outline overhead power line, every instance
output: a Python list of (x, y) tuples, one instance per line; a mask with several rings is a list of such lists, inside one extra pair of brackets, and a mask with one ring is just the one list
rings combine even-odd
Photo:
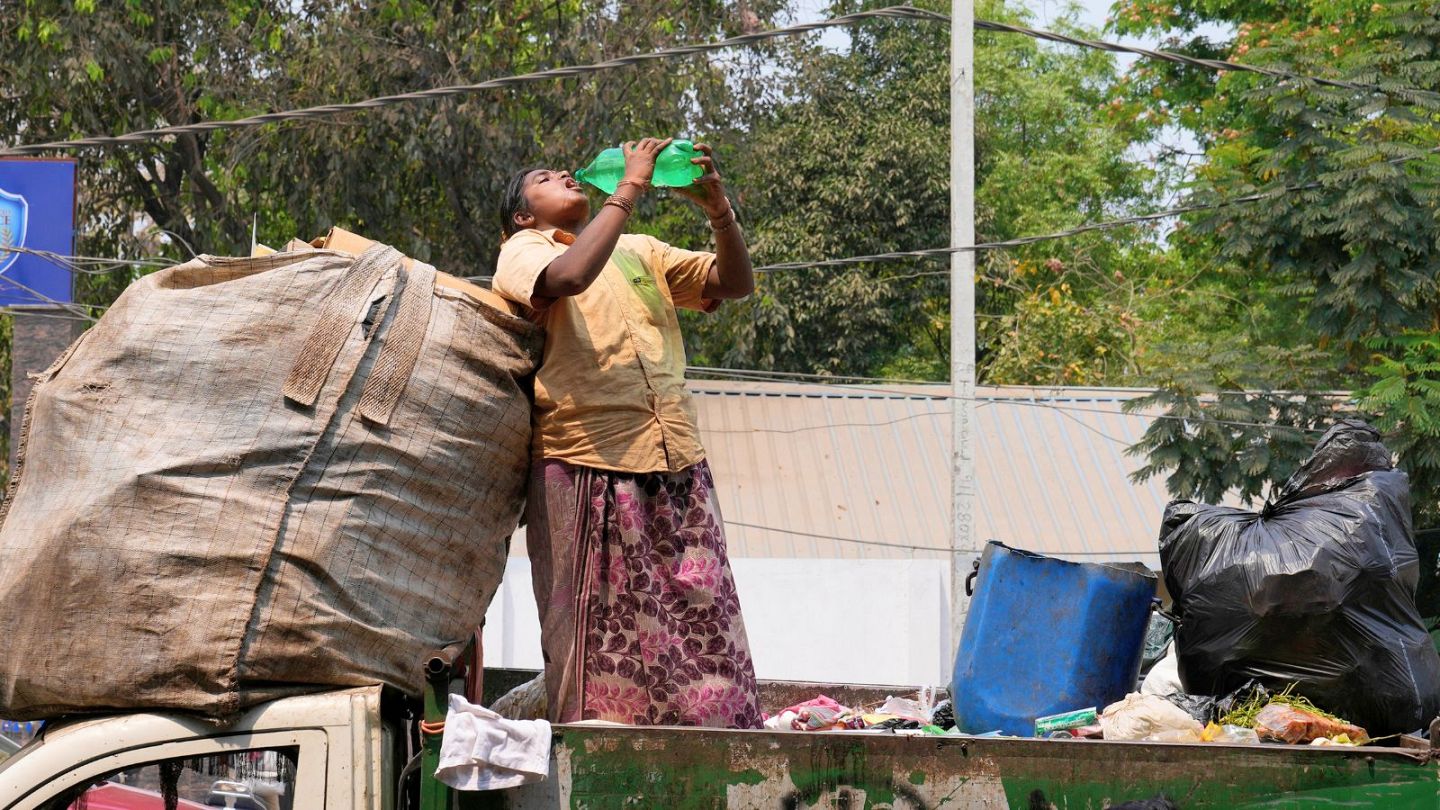
[[(1190, 213), (1217, 210), (1237, 205), (1249, 204), (1284, 195), (1323, 187), (1320, 181), (1305, 183), (1242, 196), (1169, 208), (1150, 213), (1085, 224), (1060, 231), (964, 246), (952, 246), (880, 253), (820, 260), (781, 262), (754, 267), (754, 273), (762, 273), (943, 257), (954, 253), (1000, 250), (1067, 238), (1085, 233), (1103, 231), (1175, 217)], [(127, 259), (116, 257), (69, 256), (26, 248), (0, 246), (0, 252), (16, 252), (43, 258), (76, 273), (101, 274), (133, 266), (162, 267), (172, 266), (179, 263), (165, 258), (142, 259)], [(1390, 159), (1386, 163), (1400, 165), (1440, 153), (1440, 147), (1434, 147), (1420, 154)], [(493, 281), (493, 274), (462, 277), (469, 281)], [(918, 273), (903, 278), (949, 274), (948, 270), (934, 273)]]
[[(1103, 231), (1170, 218), (1196, 212), (1217, 210), (1233, 206), (1253, 203), (1293, 193), (1321, 188), (1324, 184), (1319, 181), (1304, 183), (1252, 194), (1169, 208), (1155, 212), (1086, 224), (1055, 232), (971, 245), (932, 248), (810, 261), (783, 262), (754, 267), (753, 272), (760, 273), (841, 266), (916, 259), (938, 258), (957, 253), (1006, 249), (1066, 238), (1090, 232)], [(1404, 164), (1440, 153), (1440, 147), (1434, 147), (1420, 154), (1392, 159), (1384, 162), (1394, 165)]]
[(902, 5), (851, 14), (820, 21), (757, 32), (708, 43), (674, 47), (584, 65), (560, 67), (498, 78), (471, 84), (455, 85), (373, 98), (358, 102), (326, 105), (270, 113), (238, 119), (209, 121), (143, 130), (115, 136), (101, 136), (19, 146), (0, 151), (0, 155), (30, 155), (48, 151), (131, 144), (157, 140), (173, 136), (252, 127), (298, 120), (319, 120), (359, 111), (514, 87), (548, 80), (581, 77), (652, 61), (686, 57), (834, 27), (851, 26), (871, 19), (948, 20), (946, 15)]
[[(809, 538), (914, 551), (934, 552), (949, 555), (953, 550), (947, 546), (933, 546), (890, 542), (790, 529), (727, 519), (723, 522), (728, 526), (734, 526), (762, 531), (773, 532)], [(1052, 556), (1061, 558), (1078, 557), (1113, 557), (1122, 558), (1130, 555), (1153, 556), (1156, 552), (1152, 550), (1119, 550), (1101, 552), (1085, 551), (1046, 552)]]
[(81, 275), (103, 275), (114, 271), (138, 267), (155, 268), (162, 268), (173, 266), (179, 262), (164, 258), (130, 259), (115, 257), (98, 257), (67, 255), (45, 250), (34, 249), (21, 246), (0, 246), (0, 253), (12, 253), (33, 256), (54, 264), (74, 274)]
[(1440, 92), (1401, 84), (1387, 85), (1331, 79), (1301, 74), (1270, 67), (1194, 57), (1170, 51), (1148, 49), (1105, 41), (1084, 39), (1056, 32), (997, 22), (976, 20), (974, 28), (998, 32), (1014, 33), (1049, 41), (1116, 53), (1127, 53), (1176, 64), (1181, 64), (1217, 72), (1244, 72), (1263, 75), (1284, 80), (1311, 83), (1323, 86), (1370, 93), (1440, 100)]
[[(141, 143), (182, 135), (252, 127), (298, 120), (322, 120), (349, 113), (414, 102), (451, 97), (557, 79), (581, 77), (651, 61), (686, 57), (829, 28), (849, 26), (875, 18), (949, 23), (947, 14), (900, 5), (733, 37), (713, 42), (674, 47), (585, 65), (560, 67), (498, 78), (471, 84), (455, 85), (378, 97), (351, 103), (324, 105), (269, 113), (240, 119), (208, 121), (142, 130), (114, 136), (101, 136), (16, 146), (0, 151), (0, 156), (37, 154), (42, 152)], [(1193, 57), (1183, 54), (1076, 37), (1067, 34), (994, 21), (976, 20), (974, 28), (996, 32), (1013, 33), (1043, 40), (1117, 53), (1123, 53), (1215, 71), (1247, 72), (1289, 81), (1308, 82), (1323, 86), (1404, 97), (1440, 99), (1440, 92), (1399, 84), (1363, 83), (1305, 75), (1270, 67)]]

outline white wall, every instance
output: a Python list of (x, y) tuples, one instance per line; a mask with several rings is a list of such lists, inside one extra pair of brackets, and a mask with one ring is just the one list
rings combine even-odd
[[(745, 558), (731, 560), (758, 676), (763, 679), (920, 686), (948, 683), (951, 670), (948, 612), (949, 572), (945, 560), (864, 560)], [(538, 621), (527, 559), (511, 557), (501, 586), (488, 611), (484, 635), (485, 666), (541, 669)]]

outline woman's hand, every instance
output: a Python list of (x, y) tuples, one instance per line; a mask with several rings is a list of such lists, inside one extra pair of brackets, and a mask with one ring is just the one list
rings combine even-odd
[(621, 183), (635, 185), (642, 189), (649, 188), (652, 179), (658, 154), (672, 142), (672, 138), (661, 139), (648, 137), (637, 142), (633, 141), (625, 143), (622, 148), (625, 160), (625, 171)]
[(724, 186), (713, 161), (713, 148), (706, 144), (695, 144), (695, 149), (703, 154), (699, 157), (693, 158), (692, 163), (702, 166), (705, 172), (688, 187), (671, 189), (675, 192), (689, 199), (701, 207), (712, 220), (725, 215), (730, 209), (730, 203), (725, 193)]

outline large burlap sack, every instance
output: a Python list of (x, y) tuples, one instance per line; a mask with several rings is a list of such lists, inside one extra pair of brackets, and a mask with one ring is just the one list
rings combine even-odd
[(379, 245), (359, 257), (331, 250), (242, 259), (207, 257), (145, 277), (131, 286), (98, 323), (38, 379), (28, 406), (21, 458), (0, 521), (0, 717), (24, 719), (109, 709), (172, 708), (225, 716), (264, 700), (317, 687), (384, 683), (418, 695), (422, 655), (469, 634), (482, 619), (503, 572), (506, 543), (521, 511), (531, 437), (527, 378), (538, 363), (542, 337), (536, 327), (437, 281), (435, 270)]

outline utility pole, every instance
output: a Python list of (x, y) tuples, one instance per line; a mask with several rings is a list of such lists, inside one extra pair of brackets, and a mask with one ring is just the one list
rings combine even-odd
[[(957, 650), (968, 606), (964, 583), (978, 551), (974, 536), (974, 503), (976, 494), (974, 448), (976, 338), (975, 333), (975, 253), (968, 251), (951, 254), (950, 312), (951, 316), (952, 458), (951, 606), (951, 651)], [(951, 247), (969, 246), (975, 244), (974, 223), (974, 0), (952, 0), (950, 79), (951, 125)]]

